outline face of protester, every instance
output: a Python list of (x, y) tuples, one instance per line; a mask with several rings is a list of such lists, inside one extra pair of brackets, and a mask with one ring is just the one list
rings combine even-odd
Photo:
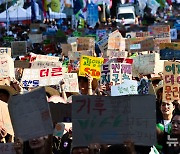
[(177, 115), (173, 117), (172, 122), (172, 134), (176, 135), (180, 135), (180, 115)]
[(83, 81), (85, 80), (80, 80), (79, 83), (79, 88), (82, 94), (87, 94), (88, 92), (88, 82)]
[(81, 147), (73, 149), (72, 154), (89, 154), (89, 149), (85, 147)]
[(172, 102), (162, 102), (161, 107), (161, 111), (163, 115), (168, 115), (172, 114), (174, 109), (175, 109), (175, 107)]
[(29, 144), (31, 148), (32, 149), (38, 149), (44, 147), (45, 141), (46, 141), (45, 137), (40, 137), (38, 138), (29, 140)]

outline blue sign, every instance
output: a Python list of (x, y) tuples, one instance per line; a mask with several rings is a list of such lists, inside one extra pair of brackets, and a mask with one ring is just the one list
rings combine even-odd
[(170, 49), (166, 48), (168, 49), (161, 49), (160, 52), (160, 60), (180, 60), (180, 50), (176, 50)]
[(88, 4), (87, 9), (87, 24), (92, 27), (94, 27), (98, 21), (98, 5), (94, 4), (91, 2), (92, 3)]

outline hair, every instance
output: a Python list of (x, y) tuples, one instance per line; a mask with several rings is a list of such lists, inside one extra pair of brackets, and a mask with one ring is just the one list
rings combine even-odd
[(80, 76), (78, 76), (78, 80), (79, 82), (83, 81), (88, 83), (88, 78)]
[(7, 90), (3, 89), (0, 89), (0, 93), (7, 95), (9, 98), (10, 94)]
[(86, 149), (90, 150), (88, 146), (80, 146), (78, 147), (73, 147), (72, 150), (72, 154), (73, 154), (74, 150), (81, 148), (82, 149)]

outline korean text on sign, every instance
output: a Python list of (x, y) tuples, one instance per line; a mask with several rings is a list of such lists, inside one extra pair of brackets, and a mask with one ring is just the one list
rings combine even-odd
[(163, 87), (163, 101), (168, 101), (179, 100), (180, 98), (180, 63), (176, 62), (165, 62), (164, 65), (164, 73), (163, 71), (164, 77), (163, 82), (164, 80)]
[(101, 73), (101, 65), (102, 65), (104, 60), (103, 58), (99, 58), (90, 56), (86, 56), (82, 55), (80, 61), (80, 67), (79, 76), (85, 76), (86, 74), (90, 74), (93, 78), (100, 79)]

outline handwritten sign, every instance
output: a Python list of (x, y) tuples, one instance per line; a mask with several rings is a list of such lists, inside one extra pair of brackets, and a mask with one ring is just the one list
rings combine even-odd
[(4, 47), (0, 47), (0, 55), (5, 53), (9, 55), (10, 57), (11, 55), (11, 48)]
[(99, 29), (97, 30), (96, 31), (96, 35), (98, 38), (98, 40), (102, 39), (105, 35), (106, 37), (107, 31), (106, 33), (106, 29)]
[(65, 77), (63, 78), (65, 83), (65, 87), (64, 88), (65, 92), (79, 92), (78, 80), (77, 73), (65, 73), (63, 76)]
[(42, 61), (35, 61), (31, 63), (31, 68), (34, 69), (50, 68), (54, 68), (53, 67), (55, 68), (58, 67), (62, 67), (62, 63), (60, 62), (50, 62), (46, 61), (48, 62)]
[(63, 76), (62, 67), (55, 67), (57, 68), (52, 68), (36, 69), (24, 69), (21, 81), (23, 85), (23, 87), (33, 87), (42, 86), (51, 85), (55, 85), (59, 84), (59, 81), (62, 80)]
[(81, 55), (93, 56), (94, 51), (88, 50), (83, 50), (85, 51), (70, 52), (68, 52), (68, 58), (71, 60), (80, 60)]
[(16, 152), (14, 148), (14, 143), (0, 143), (0, 153), (5, 154), (16, 154)]
[(161, 49), (160, 52), (160, 60), (180, 60), (180, 50), (166, 49)]
[(165, 61), (164, 63), (163, 80), (163, 101), (168, 101), (179, 100), (180, 98), (180, 90), (179, 92), (180, 88), (180, 64), (177, 62), (173, 62)]
[(155, 49), (155, 50), (159, 50), (159, 44), (162, 43), (169, 43), (171, 42), (170, 27), (169, 25), (157, 25), (153, 26), (149, 26), (148, 29), (149, 33), (150, 31), (150, 35), (154, 37)]
[(141, 73), (145, 75), (150, 74), (154, 74), (152, 73), (158, 74), (158, 73), (163, 71), (163, 62), (159, 60), (159, 54), (157, 53), (150, 53), (152, 54), (148, 54), (140, 55), (139, 56), (132, 58), (134, 59), (133, 68), (134, 72), (137, 71), (139, 73)]
[(112, 86), (111, 87), (111, 96), (118, 96), (125, 95), (138, 94), (137, 89), (138, 85), (137, 81), (133, 80), (125, 80), (124, 83), (118, 85)]
[(0, 100), (0, 126), (6, 129), (8, 134), (14, 135), (14, 133), (11, 121), (9, 114), (8, 107), (7, 103), (4, 102)]
[(42, 34), (29, 34), (29, 38), (32, 43), (41, 43), (43, 40)]
[(45, 61), (48, 62), (46, 61), (51, 62), (59, 62), (59, 57), (54, 56), (40, 55), (36, 55), (36, 57), (35, 61)]
[[(156, 142), (156, 133), (155, 126), (156, 122), (155, 105), (155, 96), (151, 95), (133, 95), (131, 96), (79, 96), (73, 97), (72, 108), (73, 135), (73, 146), (86, 146), (91, 143), (110, 144), (119, 144), (124, 142), (127, 138), (133, 141), (137, 145), (144, 145), (153, 146)], [(148, 110), (141, 110), (144, 108), (148, 108)], [(146, 103), (143, 101), (146, 100)]]
[(104, 53), (108, 48), (108, 36), (107, 36), (103, 38), (101, 38), (103, 39), (98, 42), (97, 43), (98, 46), (102, 53)]
[(90, 74), (93, 78), (100, 79), (101, 75), (101, 66), (103, 63), (104, 59), (102, 58), (94, 57), (90, 56), (86, 56), (82, 55), (80, 61), (79, 76), (86, 76), (86, 74)]
[[(124, 51), (110, 50), (106, 50), (108, 51), (104, 53), (103, 56), (103, 57), (114, 58), (112, 57), (121, 58), (126, 58), (128, 56), (128, 52)], [(105, 55), (105, 53), (106, 53), (106, 54)]]
[(77, 40), (78, 47), (77, 48), (78, 51), (85, 50), (90, 50), (94, 51), (95, 49), (95, 39), (91, 37), (79, 37)]
[(17, 137), (19, 137), (23, 139), (23, 141), (27, 141), (30, 139), (45, 136), (53, 133), (53, 126), (50, 113), (49, 107), (47, 101), (45, 90), (45, 88), (40, 88), (34, 91), (21, 95), (12, 96), (8, 102), (8, 106), (12, 123), (13, 125), (14, 131)]
[(11, 43), (12, 54), (14, 57), (17, 56), (25, 55), (27, 52), (27, 42), (25, 41), (15, 41)]
[(4, 55), (0, 55), (0, 78), (6, 77), (10, 77), (15, 78), (14, 67), (14, 62), (12, 58), (8, 55), (6, 54), (2, 54)]

